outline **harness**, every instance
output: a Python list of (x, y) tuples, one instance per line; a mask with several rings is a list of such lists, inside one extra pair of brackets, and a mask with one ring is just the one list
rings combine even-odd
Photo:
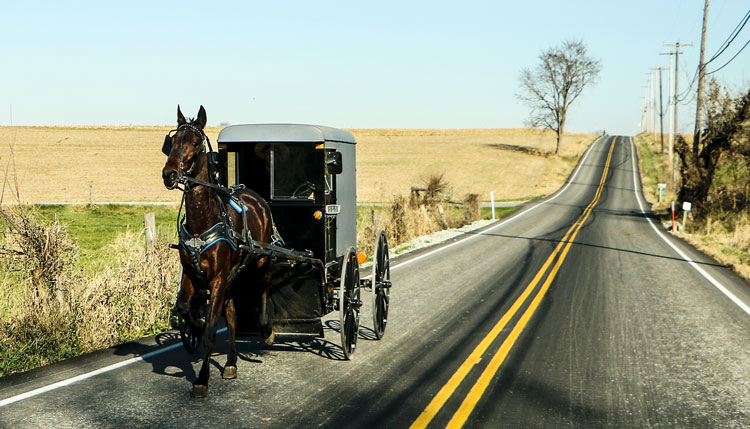
[[(220, 208), (222, 221), (218, 222), (195, 238), (187, 229), (185, 225), (185, 219), (184, 215), (180, 220), (178, 228), (178, 247), (186, 251), (190, 257), (196, 274), (206, 288), (208, 285), (208, 281), (200, 266), (200, 258), (205, 251), (217, 243), (224, 241), (235, 251), (241, 244), (251, 240), (250, 234), (246, 224), (246, 219), (243, 214), (243, 230), (240, 235), (234, 230), (232, 220), (226, 211), (222, 199), (216, 193), (218, 204)], [(238, 203), (232, 202), (236, 206)]]
[[(239, 263), (234, 264), (230, 272), (227, 283), (228, 290), (236, 277), (246, 266), (254, 252), (256, 245), (249, 230), (246, 215), (248, 208), (244, 202), (235, 196), (236, 192), (245, 188), (244, 184), (226, 187), (214, 183), (217, 162), (210, 155), (215, 154), (211, 147), (210, 141), (202, 130), (190, 124), (184, 124), (167, 134), (163, 151), (169, 155), (175, 148), (166, 148), (167, 140), (171, 146), (171, 138), (170, 134), (183, 128), (188, 128), (202, 137), (201, 146), (198, 153), (205, 153), (210, 182), (205, 182), (190, 176), (197, 165), (197, 158), (188, 170), (184, 172), (183, 155), (184, 150), (181, 146), (179, 151), (180, 159), (176, 189), (181, 183), (183, 194), (178, 215), (178, 245), (171, 247), (183, 249), (189, 255), (197, 277), (202, 282), (204, 287), (208, 288), (208, 281), (200, 266), (200, 259), (203, 253), (215, 244), (224, 241), (235, 251), (239, 248), (241, 252)], [(221, 220), (195, 238), (185, 227), (186, 216), (180, 216), (184, 205), (185, 196), (192, 186), (204, 186), (214, 191), (220, 212)], [(235, 230), (233, 221), (226, 208), (227, 204), (240, 215), (242, 222), (242, 228), (240, 234)], [(285, 245), (272, 221), (272, 241), (275, 246)], [(207, 143), (210, 152), (204, 152)]]

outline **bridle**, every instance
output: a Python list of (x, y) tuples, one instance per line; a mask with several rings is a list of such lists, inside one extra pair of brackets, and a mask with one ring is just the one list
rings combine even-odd
[[(207, 154), (205, 151), (207, 145), (210, 153), (214, 151), (211, 146), (210, 140), (203, 130), (189, 123), (185, 123), (172, 130), (165, 136), (165, 140), (162, 151), (166, 156), (171, 156), (172, 152), (177, 151), (179, 156), (178, 177), (172, 186), (167, 189), (179, 189), (185, 192), (189, 189), (189, 183), (193, 183), (204, 184), (205, 182), (200, 181), (192, 175), (198, 163), (201, 154)], [(197, 135), (201, 137), (200, 147), (198, 147), (197, 152), (192, 164), (188, 170), (184, 170), (184, 159), (185, 143), (184, 145), (185, 131), (176, 144), (172, 145), (172, 133), (178, 132), (183, 129), (188, 129), (192, 131)], [(213, 182), (213, 176), (211, 171), (211, 167), (209, 164), (209, 180)], [(179, 188), (180, 184), (184, 188)]]
[[(221, 196), (231, 196), (235, 191), (246, 188), (244, 185), (238, 185), (227, 188), (216, 183), (217, 179), (214, 174), (218, 172), (218, 161), (217, 154), (213, 151), (210, 140), (203, 130), (189, 123), (185, 123), (170, 131), (165, 137), (164, 144), (162, 148), (162, 152), (169, 157), (174, 151), (178, 152), (179, 158), (178, 175), (173, 185), (168, 187), (168, 189), (180, 189), (183, 193), (178, 214), (178, 232), (180, 223), (185, 220), (181, 216), (187, 193), (195, 186), (203, 186), (212, 189), (216, 194), (219, 199), (219, 209), (222, 214), (222, 218), (226, 219), (226, 212), (223, 207)], [(188, 129), (201, 137), (201, 142), (198, 148), (192, 164), (188, 170), (184, 169), (184, 144), (185, 132), (181, 135), (179, 140), (172, 146), (172, 135), (182, 129)], [(203, 153), (207, 166), (209, 178), (208, 182), (198, 179), (192, 175), (198, 164), (199, 158)], [(208, 152), (204, 151), (208, 145)], [(231, 225), (231, 220), (228, 221)]]

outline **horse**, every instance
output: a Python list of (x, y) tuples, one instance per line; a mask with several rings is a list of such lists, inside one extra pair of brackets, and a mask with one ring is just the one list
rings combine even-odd
[[(235, 334), (237, 318), (233, 291), (237, 288), (254, 288), (250, 293), (260, 297), (259, 325), (262, 338), (271, 345), (274, 337), (266, 304), (270, 287), (270, 257), (249, 252), (247, 246), (240, 247), (250, 238), (264, 242), (272, 242), (273, 222), (269, 205), (261, 196), (249, 189), (230, 189), (218, 185), (216, 177), (216, 159), (204, 130), (206, 123), (206, 111), (201, 105), (196, 119), (187, 120), (177, 106), (177, 128), (166, 135), (162, 151), (168, 157), (161, 174), (165, 185), (169, 190), (182, 187), (185, 212), (184, 223), (178, 227), (180, 240), (178, 247), (182, 270), (180, 288), (175, 308), (195, 337), (202, 337), (203, 357), (201, 369), (191, 391), (191, 397), (198, 398), (208, 396), (209, 359), (216, 340), (217, 325), (221, 316), (225, 316), (229, 338), (229, 350), (222, 378), (233, 379), (237, 377)], [(206, 300), (194, 299), (209, 293), (208, 311), (203, 323), (198, 309)], [(242, 272), (241, 281), (228, 284), (237, 277), (238, 271)]]

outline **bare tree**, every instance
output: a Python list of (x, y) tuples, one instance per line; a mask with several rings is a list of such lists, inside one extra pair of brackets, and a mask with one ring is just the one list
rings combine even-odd
[(600, 61), (587, 55), (587, 49), (582, 41), (564, 41), (562, 45), (550, 48), (543, 52), (539, 57), (540, 62), (534, 70), (523, 69), (520, 76), (521, 92), (517, 97), (531, 106), (530, 123), (532, 127), (542, 127), (555, 131), (557, 139), (555, 153), (559, 153), (561, 137), (564, 131), (569, 106), (576, 100), (585, 87), (595, 83), (600, 70)]

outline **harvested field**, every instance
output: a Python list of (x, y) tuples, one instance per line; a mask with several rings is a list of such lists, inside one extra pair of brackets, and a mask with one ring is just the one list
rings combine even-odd
[[(543, 155), (554, 150), (554, 133), (520, 129), (425, 130), (419, 129), (351, 129), (358, 142), (358, 200), (362, 202), (391, 201), (394, 195), (406, 195), (412, 186), (417, 186), (432, 173), (445, 173), (445, 180), (453, 186), (456, 199), (470, 192), (480, 194), (485, 201), (493, 190), (498, 200), (526, 199), (550, 193), (559, 188), (571, 170), (577, 158), (594, 139), (593, 135), (568, 133), (563, 140), (561, 157)], [(111, 126), (107, 127), (0, 127), (0, 171), (8, 170), (8, 182), (18, 184), (20, 200), (26, 202), (89, 202), (89, 186), (93, 187), (94, 202), (134, 201), (177, 202), (179, 194), (165, 190), (160, 174), (165, 159), (160, 151), (164, 136), (172, 127)], [(206, 131), (214, 146), (221, 127), (209, 127)], [(16, 201), (6, 186), (3, 201)], [(512, 149), (502, 145), (525, 147), (521, 149)]]
[[(531, 153), (537, 151), (547, 155), (554, 151), (555, 137), (553, 133), (524, 129), (479, 129), (453, 130), (377, 129), (373, 130), (351, 130), (358, 140), (358, 201), (390, 201), (394, 194), (407, 194), (412, 186), (419, 185), (431, 175), (443, 173), (445, 181), (454, 187), (455, 198), (460, 199), (467, 193), (479, 193), (481, 200), (489, 200), (489, 192), (495, 192), (495, 198), (499, 200), (527, 199), (552, 193), (562, 185), (582, 152), (592, 143), (596, 136), (585, 134), (565, 134), (561, 147), (561, 156), (547, 156)], [(502, 145), (526, 148), (510, 150)]]

